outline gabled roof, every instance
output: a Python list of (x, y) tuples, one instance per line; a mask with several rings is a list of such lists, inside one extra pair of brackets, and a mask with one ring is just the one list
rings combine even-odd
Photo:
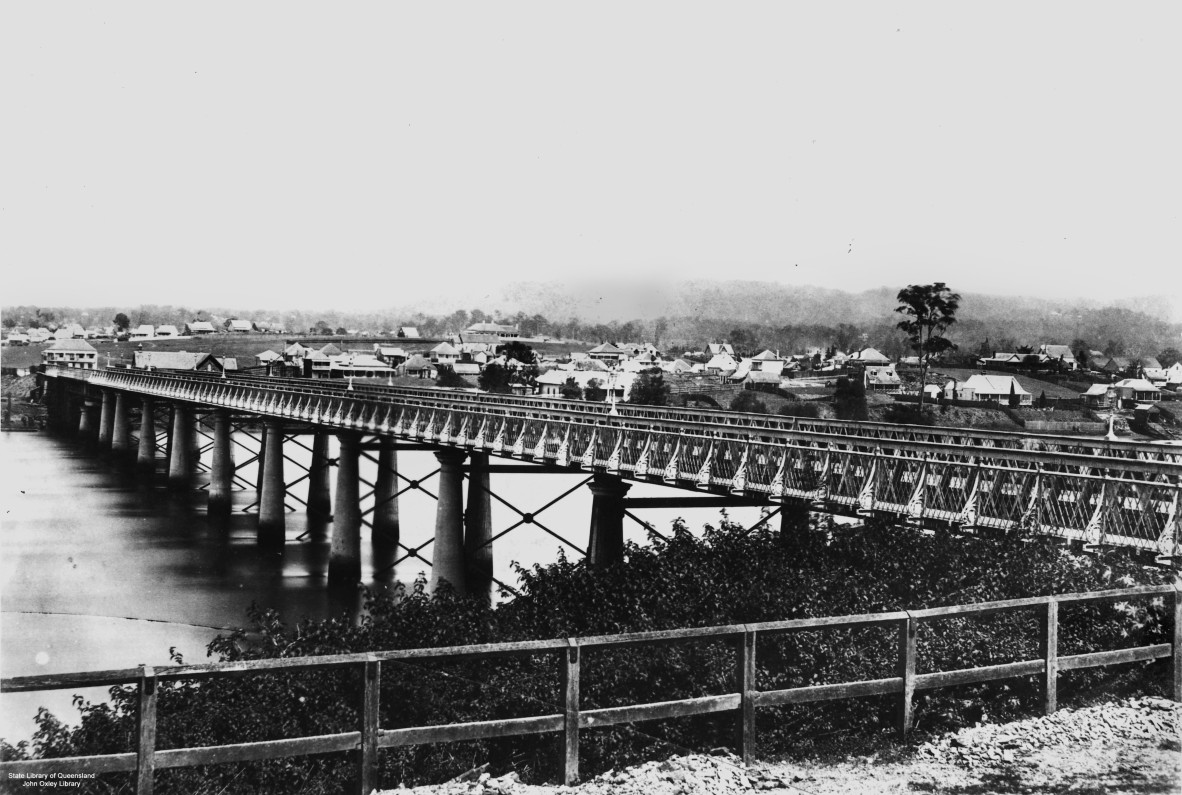
[(409, 326), (404, 326), (399, 329), (401, 335), (406, 338), (416, 338), (420, 337), (417, 327)]
[(1098, 396), (1107, 395), (1110, 385), (1096, 383), (1098, 384), (1092, 384), (1086, 392), (1082, 393), (1083, 395), (1094, 396)]
[(1144, 379), (1122, 379), (1113, 385), (1118, 388), (1124, 388), (1131, 389), (1137, 392), (1157, 392), (1161, 391), (1155, 385)]
[(591, 349), (587, 354), (618, 354), (622, 355), (626, 352), (621, 349), (610, 342), (605, 342)]
[(478, 375), (481, 370), (480, 365), (475, 363), (467, 363), (462, 362), (452, 365), (454, 372), (460, 375)]
[(205, 353), (177, 351), (135, 351), (133, 358), (134, 367), (170, 370), (195, 370), (202, 361), (211, 354)]
[(767, 361), (783, 361), (783, 359), (778, 355), (766, 349), (751, 358), (754, 360)]
[(1149, 356), (1145, 357), (1141, 357), (1138, 361), (1138, 364), (1144, 369), (1149, 369), (1158, 370), (1163, 369), (1159, 361), (1154, 357)]
[(254, 325), (251, 320), (241, 319), (234, 319), (230, 321), (230, 328), (236, 330), (252, 330)]
[(284, 349), (284, 354), (290, 356), (297, 356), (308, 352), (309, 349), (298, 342), (295, 342)]
[(180, 334), (176, 326), (172, 324), (157, 326), (156, 333), (159, 336), (173, 335), (174, 336)]
[(868, 347), (851, 354), (850, 358), (857, 361), (868, 362), (876, 362), (889, 363), (889, 358), (872, 347)]
[(726, 353), (733, 356), (735, 353), (733, 346), (731, 344), (723, 342), (724, 343), (708, 343), (706, 347), (706, 353), (712, 356), (722, 353)]
[(321, 353), (331, 357), (342, 353), (341, 349), (333, 343), (328, 343), (319, 349)]
[(282, 358), (281, 354), (271, 350), (265, 350), (256, 355), (256, 358), (261, 362), (270, 362)]
[(147, 324), (142, 324), (136, 328), (133, 334), (150, 336), (154, 335), (154, 326)]
[(187, 324), (190, 331), (197, 332), (214, 332), (215, 330), (213, 324), (209, 321), (193, 321)]
[(415, 353), (402, 366), (406, 371), (418, 370), (435, 369), (435, 365), (420, 354)]
[(971, 390), (978, 394), (1015, 394), (1019, 395), (1030, 394), (1013, 376), (973, 374), (963, 383), (962, 388), (966, 390)]
[[(97, 349), (82, 339), (71, 338), (57, 340), (45, 350), (52, 351), (92, 352), (97, 354)], [(14, 335), (9, 335), (10, 340)]]
[(705, 365), (705, 369), (716, 369), (722, 371), (727, 371), (736, 369), (738, 364), (733, 357), (726, 353), (719, 353), (712, 357)]
[(1069, 347), (1071, 346), (1054, 344), (1043, 344), (1041, 347), (1041, 352), (1054, 359), (1074, 359), (1074, 354)]
[(438, 355), (442, 355), (457, 356), (461, 352), (449, 343), (445, 341), (440, 343), (433, 348), (429, 351)]

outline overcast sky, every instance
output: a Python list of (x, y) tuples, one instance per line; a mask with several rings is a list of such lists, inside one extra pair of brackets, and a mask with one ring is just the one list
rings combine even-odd
[(1182, 56), (1181, 3), (982, 2), (570, 3), (46, 3), (13, 1), (0, 5), (0, 252), (5, 304), (159, 304), (293, 308), (376, 309), (455, 290), (462, 299), (504, 281), (563, 279), (573, 274), (763, 279), (852, 290), (943, 279), (959, 290), (1048, 297), (1170, 295), (1182, 321)]

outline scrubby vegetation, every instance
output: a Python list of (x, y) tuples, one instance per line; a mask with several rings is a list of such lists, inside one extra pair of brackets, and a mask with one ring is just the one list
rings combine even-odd
[[(668, 539), (628, 548), (626, 563), (599, 569), (566, 559), (520, 572), (520, 595), (494, 609), (444, 590), (429, 596), (421, 582), (397, 598), (373, 597), (365, 619), (284, 624), (274, 610), (253, 611), (252, 628), (219, 638), (209, 647), (212, 657), (229, 661), (613, 633), (884, 611), (1105, 588), (1165, 580), (1115, 551), (1102, 558), (1075, 555), (1048, 539), (966, 537), (873, 521), (854, 529), (821, 522), (788, 543), (766, 527), (747, 533), (724, 517), (699, 536), (677, 523)], [(357, 671), (338, 670), (227, 678), (160, 687), (157, 748), (209, 745), (351, 731), (359, 724)], [(558, 666), (553, 654), (466, 663), (383, 664), (381, 690), (382, 728), (550, 714), (560, 711)], [(582, 662), (582, 707), (591, 708), (733, 692), (736, 649), (722, 642), (694, 642), (651, 648), (588, 652)], [(760, 641), (757, 653), (760, 690), (892, 676), (897, 643), (894, 633), (870, 629), (786, 634)], [(445, 779), (487, 760), (536, 780), (558, 778), (557, 737), (538, 735), (520, 738), (382, 751), (381, 785)], [(351, 778), (353, 768), (344, 754), (157, 772), (158, 792), (336, 792)], [(925, 624), (920, 636), (920, 672), (962, 668), (1038, 657), (1034, 613)], [(733, 744), (733, 714), (583, 731), (581, 753), (584, 775), (671, 750), (703, 750)], [(892, 699), (881, 697), (759, 711), (762, 754), (829, 738), (889, 730), (895, 718)], [(130, 750), (135, 732), (135, 688), (114, 688), (109, 705), (79, 702), (81, 727), (70, 728), (43, 711), (32, 746), (4, 747), (5, 758), (109, 753)], [(1167, 641), (1166, 606), (1145, 600), (1136, 604), (1076, 607), (1061, 612), (1061, 655)], [(917, 728), (944, 728), (1036, 709), (1036, 683), (1029, 677), (920, 694), (916, 701)], [(1061, 678), (1061, 700), (1069, 701), (1073, 692), (1136, 674), (1138, 687), (1166, 676), (1162, 663), (1072, 673)], [(123, 787), (130, 776), (103, 775), (93, 787)]]

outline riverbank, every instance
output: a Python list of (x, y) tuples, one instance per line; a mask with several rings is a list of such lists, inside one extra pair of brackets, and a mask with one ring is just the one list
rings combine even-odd
[(1047, 793), (1070, 792), (1076, 795), (1126, 793), (1170, 793), (1182, 786), (1181, 705), (1151, 696), (1060, 710), (1052, 716), (970, 728), (907, 745), (894, 746), (837, 760), (832, 757), (759, 762), (746, 769), (733, 754), (679, 756), (606, 773), (576, 787), (525, 785), (512, 773), (496, 778), (476, 772), (464, 779), (439, 785), (385, 790), (381, 795), (688, 795), (699, 792), (720, 795), (760, 791), (790, 795), (848, 795), (852, 793)]

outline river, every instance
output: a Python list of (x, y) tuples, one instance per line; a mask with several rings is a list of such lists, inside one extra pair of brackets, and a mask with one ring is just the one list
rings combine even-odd
[[(249, 605), (277, 608), (287, 622), (360, 612), (361, 588), (329, 589), (326, 584), (328, 539), (305, 535), (310, 529), (302, 510), (287, 514), (287, 543), (281, 552), (265, 551), (255, 544), (255, 516), (241, 512), (255, 499), (252, 491), (236, 492), (234, 517), (224, 526), (206, 518), (203, 494), (187, 500), (167, 491), (160, 476), (153, 480), (114, 465), (71, 440), (42, 433), (0, 433), (0, 465), (3, 519), (0, 525), (0, 676), (17, 676), (169, 664), (172, 646), (189, 662), (206, 662), (206, 645), (221, 632), (246, 624)], [(521, 511), (538, 513), (536, 523), (519, 526), (494, 543), (496, 579), (515, 585), (514, 561), (526, 566), (554, 561), (561, 549), (574, 558), (586, 544), (592, 496), (584, 486), (544, 511), (539, 509), (584, 479), (587, 474), (492, 474), (492, 490)], [(30, 737), (37, 706), (45, 706), (69, 723), (77, 722), (69, 691), (0, 695), (0, 736), (11, 741)], [(433, 537), (435, 499), (413, 489), (400, 497), (402, 542), (414, 548)], [(363, 586), (380, 591), (428, 572), (426, 563), (411, 559), (382, 575), (386, 561), (375, 560), (363, 530)], [(399, 452), (398, 469), (434, 492), (436, 461), (430, 452)], [(717, 509), (647, 510), (643, 517), (663, 532), (681, 514), (695, 527), (718, 518)], [(520, 518), (517, 512), (493, 498), (493, 535), (501, 533)], [(656, 485), (637, 484), (629, 496), (668, 496), (674, 492)], [(256, 441), (237, 433), (235, 457), (245, 461)], [(626, 519), (626, 538), (643, 543), (648, 535), (636, 522)], [(732, 517), (750, 524), (758, 518), (757, 508), (731, 509)], [(305, 464), (308, 451), (289, 442), (284, 453)], [(373, 483), (377, 466), (363, 459), (362, 478)], [(301, 473), (290, 463), (285, 479), (294, 481)], [(255, 471), (247, 466), (240, 474), (254, 483)], [(92, 700), (104, 697), (102, 689), (83, 693)], [(543, 526), (572, 542), (568, 545), (545, 531)], [(421, 554), (430, 560), (430, 545)]]

